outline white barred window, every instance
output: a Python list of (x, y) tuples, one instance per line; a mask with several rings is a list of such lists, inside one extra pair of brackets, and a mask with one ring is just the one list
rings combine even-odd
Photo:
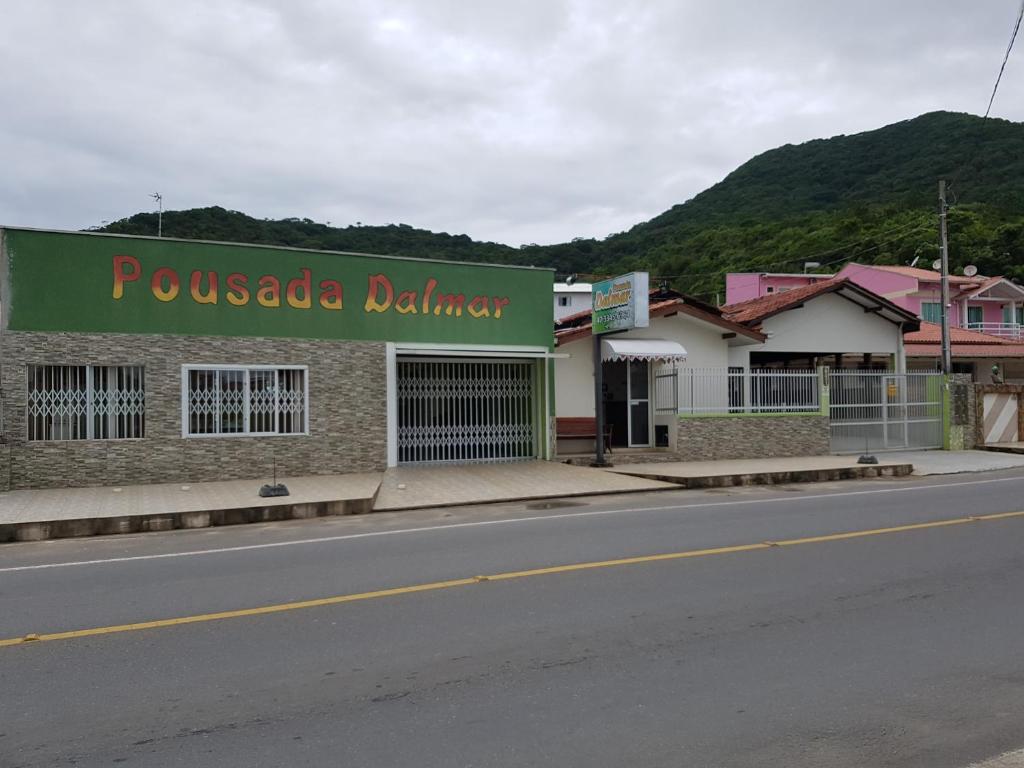
[(212, 368), (186, 366), (183, 371), (183, 432), (186, 436), (306, 434), (308, 430), (307, 368), (303, 367), (225, 366)]
[(145, 431), (145, 401), (144, 368), (140, 366), (31, 365), (28, 370), (28, 441), (142, 438)]

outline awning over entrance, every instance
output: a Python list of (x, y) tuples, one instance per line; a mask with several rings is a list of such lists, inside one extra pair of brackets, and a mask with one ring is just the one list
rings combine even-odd
[(602, 361), (629, 361), (648, 360), (681, 361), (686, 359), (687, 353), (684, 347), (677, 342), (665, 340), (614, 339), (602, 339)]

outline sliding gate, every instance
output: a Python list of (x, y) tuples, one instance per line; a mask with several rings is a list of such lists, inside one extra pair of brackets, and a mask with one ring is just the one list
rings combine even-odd
[(536, 458), (534, 391), (534, 360), (446, 359), (420, 359), (397, 360), (398, 460), (404, 464), (425, 464), (491, 462)]
[(830, 426), (831, 448), (834, 453), (855, 453), (869, 451), (942, 448), (943, 443), (942, 392), (944, 377), (937, 373), (914, 373), (900, 374), (876, 371), (833, 370), (830, 375)]

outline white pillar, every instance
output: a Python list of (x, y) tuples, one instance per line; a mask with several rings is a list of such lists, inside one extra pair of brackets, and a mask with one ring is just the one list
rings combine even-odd
[(398, 418), (397, 395), (397, 363), (396, 344), (389, 342), (385, 345), (386, 357), (386, 411), (387, 431), (386, 450), (388, 467), (396, 467), (398, 463)]

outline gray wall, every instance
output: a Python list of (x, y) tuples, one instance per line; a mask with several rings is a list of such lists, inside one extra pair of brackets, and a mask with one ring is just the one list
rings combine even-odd
[[(0, 331), (0, 390), (3, 432), (0, 436), (0, 489), (107, 485), (168, 482), (196, 482), (225, 479), (268, 478), (275, 455), (280, 475), (327, 474), (385, 469), (386, 463), (386, 356), (384, 343), (323, 341), (301, 339), (159, 336), (116, 334), (50, 334)], [(181, 364), (309, 365), (309, 436), (181, 438)], [(146, 436), (139, 440), (106, 440), (43, 442), (27, 442), (27, 366), (31, 364), (145, 365), (146, 393)], [(4, 468), (3, 440), (10, 446), (9, 468)]]

